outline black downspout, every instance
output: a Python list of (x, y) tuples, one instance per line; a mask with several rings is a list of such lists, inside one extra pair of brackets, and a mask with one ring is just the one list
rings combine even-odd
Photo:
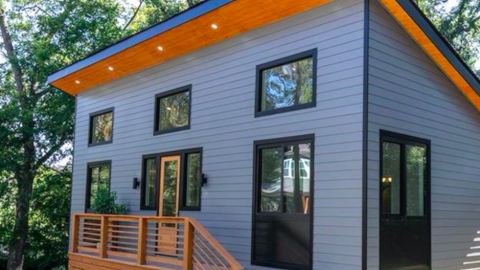
[(362, 270), (366, 270), (367, 266), (368, 228), (368, 114), (369, 92), (368, 94), (369, 86), (369, 53), (370, 13), (370, 0), (364, 0), (365, 5), (364, 10), (364, 66), (363, 77), (364, 75), (363, 84), (363, 127), (362, 168)]

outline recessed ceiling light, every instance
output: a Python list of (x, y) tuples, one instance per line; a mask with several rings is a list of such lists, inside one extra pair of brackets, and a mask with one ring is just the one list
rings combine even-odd
[(111, 66), (110, 66), (107, 68), (111, 71), (113, 71), (115, 69)]
[(162, 46), (158, 46), (157, 48), (159, 51), (163, 51), (164, 50)]
[(211, 24), (212, 29), (218, 29), (218, 25), (214, 24)]
[(79, 80), (75, 80), (76, 85), (77, 84), (80, 84), (80, 81)]

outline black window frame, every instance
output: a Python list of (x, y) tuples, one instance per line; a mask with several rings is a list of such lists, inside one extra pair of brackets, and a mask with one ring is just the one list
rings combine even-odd
[(111, 188), (112, 168), (112, 161), (110, 160), (103, 160), (105, 161), (101, 161), (91, 162), (87, 163), (87, 179), (85, 197), (85, 213), (87, 213), (92, 212), (90, 207), (91, 207), (90, 203), (91, 195), (92, 173), (91, 175), (92, 169), (93, 167), (97, 167), (107, 165), (109, 169), (108, 189), (110, 192)]
[[(252, 265), (277, 268), (296, 270), (309, 270), (313, 269), (314, 247), (314, 223), (315, 215), (314, 211), (315, 179), (315, 134), (306, 134), (308, 135), (303, 135), (257, 141), (254, 142), (253, 157), (253, 184), (252, 207), (252, 221), (251, 244), (251, 256), (250, 260)], [(293, 143), (297, 144), (306, 143), (311, 143), (310, 178), (310, 196), (309, 207), (310, 211), (309, 215), (310, 219), (310, 241), (309, 243), (310, 261), (308, 266), (303, 266), (288, 264), (271, 262), (259, 261), (255, 259), (255, 240), (256, 224), (255, 220), (257, 214), (270, 216), (279, 215), (287, 215), (294, 218), (299, 215), (306, 215), (301, 213), (290, 213), (281, 211), (275, 212), (260, 212), (260, 199), (259, 192), (261, 183), (259, 180), (261, 172), (260, 157), (261, 157), (260, 152), (263, 149), (268, 149)], [(283, 177), (283, 161), (282, 163), (282, 179)], [(296, 166), (295, 170), (299, 170), (299, 166)]]
[[(316, 107), (317, 103), (317, 72), (318, 52), (318, 48), (313, 49), (289, 56), (256, 66), (256, 70), (255, 110), (255, 117), (259, 117), (288, 112), (310, 108)], [(312, 91), (312, 101), (308, 103), (294, 105), (287, 107), (275, 109), (264, 111), (263, 112), (261, 108), (263, 83), (262, 76), (263, 71), (269, 69), (288, 64), (294, 62), (300, 61), (309, 58), (313, 58)]]
[[(94, 112), (89, 114), (89, 128), (88, 147), (92, 147), (97, 146), (109, 144), (113, 143), (114, 127), (114, 119), (115, 115), (114, 111), (114, 107), (110, 107), (112, 108), (109, 108)], [(105, 142), (93, 143), (93, 118), (108, 113), (112, 113), (112, 127), (110, 140)]]
[[(202, 196), (203, 156), (203, 148), (192, 148), (183, 150), (164, 152), (161, 153), (142, 155), (142, 168), (141, 195), (140, 210), (154, 210), (159, 211), (158, 207), (159, 207), (158, 203), (160, 182), (160, 162), (162, 157), (175, 156), (180, 156), (180, 173), (181, 171), (180, 180), (179, 211), (201, 211)], [(199, 200), (198, 206), (186, 206), (186, 177), (187, 167), (186, 165), (187, 155), (196, 153), (200, 154), (200, 171), (199, 188), (198, 192)], [(155, 187), (155, 206), (149, 206), (145, 205), (146, 179), (146, 161), (155, 157), (155, 162), (157, 170), (156, 172)]]
[[(190, 129), (191, 123), (192, 96), (192, 84), (184, 86), (175, 89), (160, 93), (155, 95), (155, 105), (154, 126), (154, 135), (160, 135)], [(160, 100), (167, 97), (182, 93), (188, 92), (189, 96), (188, 107), (189, 105), (188, 114), (188, 123), (186, 126), (164, 130), (160, 130), (159, 121)]]
[[(430, 219), (431, 217), (431, 141), (426, 139), (384, 130), (380, 130), (380, 143), (379, 148), (380, 155), (379, 166), (379, 194), (380, 202), (379, 209), (380, 217), (399, 218), (404, 217), (408, 217), (408, 219)], [(427, 161), (425, 166), (425, 181), (427, 182), (424, 188), (426, 193), (426, 197), (430, 199), (424, 202), (424, 216), (408, 216), (406, 212), (407, 206), (406, 200), (407, 196), (406, 187), (406, 180), (405, 176), (406, 172), (406, 156), (405, 149), (407, 145), (420, 146), (424, 146), (426, 149), (426, 157)], [(398, 214), (387, 214), (383, 212), (383, 197), (382, 188), (383, 166), (383, 142), (395, 143), (400, 145), (400, 201), (400, 210)]]

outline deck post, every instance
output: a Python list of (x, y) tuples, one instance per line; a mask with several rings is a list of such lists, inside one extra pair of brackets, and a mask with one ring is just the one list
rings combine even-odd
[(146, 239), (147, 233), (147, 220), (144, 218), (140, 217), (139, 219), (138, 228), (138, 240), (137, 245), (138, 249), (137, 258), (137, 263), (140, 265), (144, 265), (146, 262), (146, 245), (147, 237)]
[(72, 227), (72, 231), (71, 252), (75, 253), (78, 252), (78, 248), (79, 230), (79, 223), (80, 219), (78, 215), (74, 213), (73, 218)]
[(194, 228), (190, 222), (189, 218), (185, 218), (184, 225), (184, 247), (183, 262), (183, 266), (182, 270), (192, 270), (193, 268), (193, 260), (194, 232)]
[(101, 234), (100, 245), (100, 254), (99, 252), (100, 258), (106, 258), (107, 256), (108, 228), (108, 217), (106, 216), (101, 216), (101, 229), (100, 236)]

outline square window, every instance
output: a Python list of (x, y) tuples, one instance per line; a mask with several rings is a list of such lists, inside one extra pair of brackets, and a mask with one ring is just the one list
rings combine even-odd
[(190, 128), (190, 116), (191, 94), (191, 86), (188, 86), (159, 94), (156, 97), (155, 133), (156, 135), (171, 132), (188, 129)]
[(271, 62), (257, 67), (257, 95), (256, 116), (260, 116), (312, 107), (316, 105), (316, 70), (317, 50), (313, 50)]
[(111, 143), (113, 138), (113, 108), (105, 110), (98, 112), (90, 114), (90, 123), (89, 142), (89, 146), (101, 145), (104, 144)]

